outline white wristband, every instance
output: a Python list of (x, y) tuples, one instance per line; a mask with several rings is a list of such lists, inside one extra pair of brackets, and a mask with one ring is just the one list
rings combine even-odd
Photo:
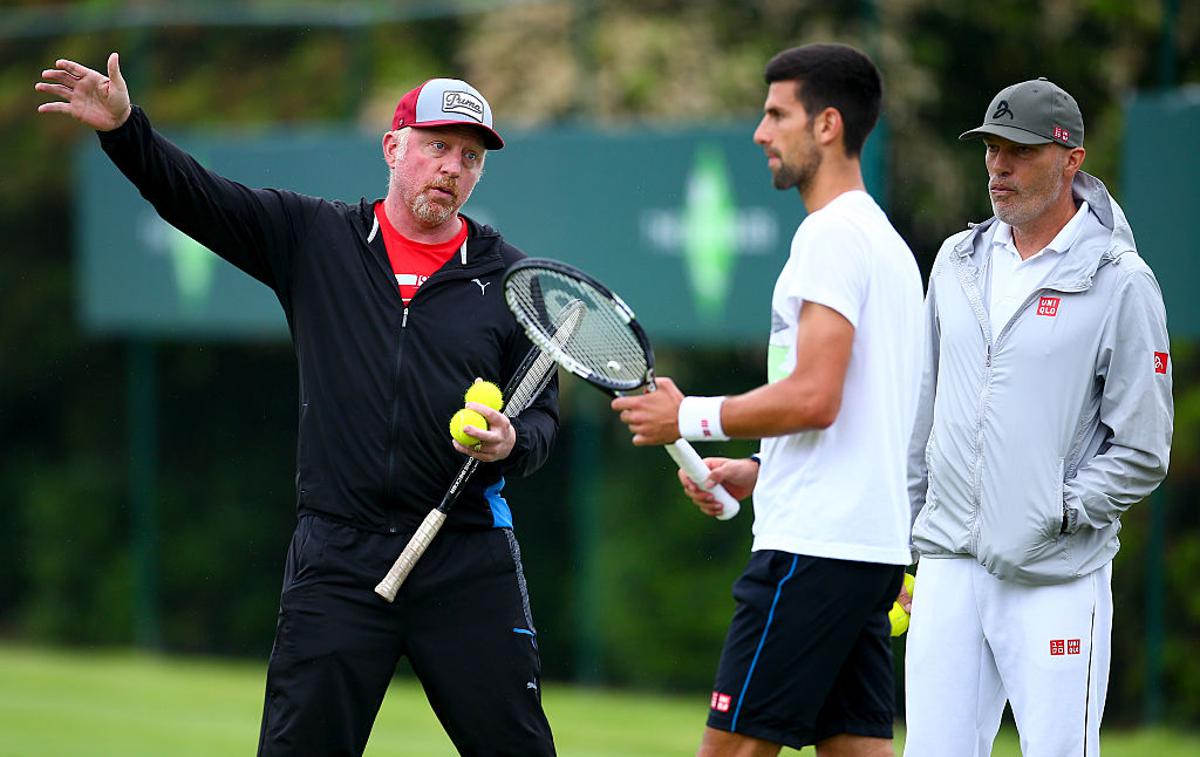
[(690, 441), (724, 441), (730, 438), (725, 435), (721, 422), (721, 408), (726, 396), (710, 397), (688, 396), (683, 399), (678, 412), (678, 424), (680, 435)]

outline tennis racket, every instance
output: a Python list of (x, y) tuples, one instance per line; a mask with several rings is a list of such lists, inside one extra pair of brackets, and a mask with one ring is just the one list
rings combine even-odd
[[(613, 292), (591, 276), (569, 265), (554, 260), (526, 258), (510, 266), (505, 274), (503, 286), (506, 303), (532, 342), (566, 370), (614, 396), (627, 394), (644, 388), (652, 392), (655, 388), (653, 352), (648, 337), (630, 308)], [(689, 442), (681, 438), (665, 448), (678, 466), (700, 487), (711, 472)], [(583, 314), (577, 330), (570, 340), (557, 340), (544, 324), (553, 321), (557, 314), (572, 303), (582, 303)], [(727, 520), (739, 513), (740, 505), (719, 483), (710, 490), (723, 507), (718, 519)]]
[[(462, 465), (437, 508), (431, 510), (409, 541), (383, 580), (373, 590), (389, 603), (393, 601), (399, 589), (444, 523), (449, 512), (458, 498), (464, 485), (478, 468), (479, 460), (469, 457)], [(553, 375), (556, 363), (548, 354), (536, 346), (531, 349), (515, 372), (503, 394), (507, 398), (502, 413), (511, 418), (523, 412), (546, 387)], [(548, 331), (550, 341), (555, 344), (568, 342), (577, 329), (583, 314), (583, 304), (567, 302), (557, 313)]]

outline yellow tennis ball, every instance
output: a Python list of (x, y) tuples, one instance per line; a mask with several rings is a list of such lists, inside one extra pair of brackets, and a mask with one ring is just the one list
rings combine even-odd
[(494, 383), (487, 381), (476, 381), (466, 390), (465, 401), (479, 403), (497, 411), (501, 411), (503, 404), (503, 397), (501, 389)]
[(891, 625), (891, 636), (897, 637), (905, 633), (908, 629), (910, 617), (897, 602), (893, 606), (889, 613), (889, 618)]
[[(897, 601), (889, 612), (889, 619), (891, 623), (891, 636), (898, 637), (908, 630), (910, 620), (910, 616)], [(915, 577), (911, 574), (905, 572), (904, 581), (904, 586), (908, 593), (912, 596), (915, 586)]]
[(450, 432), (453, 438), (466, 447), (473, 447), (479, 444), (480, 440), (464, 432), (463, 427), (469, 425), (485, 431), (488, 427), (486, 419), (479, 412), (464, 408), (455, 413), (450, 422)]

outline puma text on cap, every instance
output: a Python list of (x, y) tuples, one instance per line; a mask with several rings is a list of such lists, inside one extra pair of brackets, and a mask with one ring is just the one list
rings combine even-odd
[(462, 80), (438, 78), (429, 80), (405, 94), (398, 103), (392, 122), (393, 131), (404, 127), (423, 128), (456, 125), (464, 125), (476, 127), (481, 131), (485, 147), (494, 150), (502, 148), (505, 142), (494, 129), (492, 111), (488, 101), (474, 88)]

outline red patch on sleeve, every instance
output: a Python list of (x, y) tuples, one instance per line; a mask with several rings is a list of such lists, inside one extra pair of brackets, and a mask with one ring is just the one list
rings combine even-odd
[(1169, 355), (1167, 352), (1154, 352), (1154, 370), (1156, 374), (1166, 374), (1168, 369)]

